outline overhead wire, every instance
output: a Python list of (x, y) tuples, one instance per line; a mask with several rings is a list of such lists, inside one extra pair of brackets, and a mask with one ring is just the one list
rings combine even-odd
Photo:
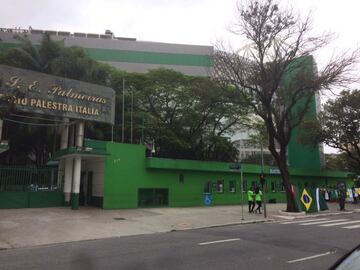
[(69, 123), (62, 120), (53, 119), (49, 118), (37, 117), (22, 115), (17, 114), (13, 113), (9, 114), (12, 116), (24, 118), (34, 119), (39, 120), (43, 120), (56, 122)]
[(5, 121), (7, 121), (19, 124), (35, 126), (68, 126), (72, 125), (76, 123), (76, 121), (71, 122), (67, 122), (52, 124), (35, 123), (25, 122), (12, 119), (8, 118), (4, 118)]

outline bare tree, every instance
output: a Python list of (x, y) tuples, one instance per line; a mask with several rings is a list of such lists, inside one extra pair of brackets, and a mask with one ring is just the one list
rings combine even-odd
[[(347, 55), (343, 54), (333, 58), (319, 71), (312, 56), (315, 51), (329, 44), (332, 40), (332, 34), (324, 34), (317, 36), (311, 35), (312, 28), (309, 14), (304, 20), (290, 8), (283, 8), (274, 0), (264, 0), (254, 1), (248, 0), (245, 4), (237, 6), (237, 20), (230, 30), (235, 34), (244, 38), (247, 43), (243, 44), (246, 49), (236, 51), (227, 49), (219, 45), (215, 54), (214, 76), (223, 81), (232, 85), (237, 88), (238, 92), (247, 102), (254, 112), (264, 120), (268, 134), (268, 147), (279, 168), (285, 188), (287, 197), (287, 211), (298, 211), (298, 207), (291, 189), (287, 160), (287, 148), (293, 131), (302, 121), (314, 99), (314, 96), (318, 91), (336, 86), (345, 86), (352, 82), (352, 67), (358, 61), (359, 51), (357, 50)], [(277, 142), (279, 149), (275, 147)]]

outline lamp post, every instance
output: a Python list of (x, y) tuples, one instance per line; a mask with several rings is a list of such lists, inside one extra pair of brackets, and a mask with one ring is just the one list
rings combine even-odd
[(125, 115), (124, 117), (125, 111), (124, 107), (125, 105), (125, 79), (123, 79), (122, 82), (122, 138), (121, 142), (124, 143), (124, 131), (125, 125), (124, 127)]
[(241, 210), (242, 220), (244, 220), (244, 216), (243, 203), (244, 205), (243, 199), (244, 195), (243, 184), (243, 170), (241, 165), (240, 169), (241, 183)]

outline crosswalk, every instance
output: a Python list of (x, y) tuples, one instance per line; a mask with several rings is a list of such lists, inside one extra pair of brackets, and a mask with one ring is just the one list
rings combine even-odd
[(339, 227), (343, 229), (359, 229), (360, 227), (360, 220), (354, 220), (343, 218), (336, 219), (326, 218), (319, 218), (315, 219), (306, 219), (290, 221), (280, 222), (280, 224), (284, 225), (305, 226), (309, 226), (328, 227)]

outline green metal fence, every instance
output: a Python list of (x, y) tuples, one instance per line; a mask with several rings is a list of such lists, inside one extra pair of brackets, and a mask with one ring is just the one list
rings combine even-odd
[(0, 166), (0, 209), (9, 208), (25, 208), (46, 207), (63, 206), (63, 194), (62, 190), (63, 182), (63, 173), (56, 168), (48, 167), (35, 167), (13, 166)]
[(35, 167), (13, 166), (0, 166), (0, 192), (9, 191), (62, 191), (62, 184), (61, 177), (58, 177), (62, 172), (56, 168), (48, 167)]

